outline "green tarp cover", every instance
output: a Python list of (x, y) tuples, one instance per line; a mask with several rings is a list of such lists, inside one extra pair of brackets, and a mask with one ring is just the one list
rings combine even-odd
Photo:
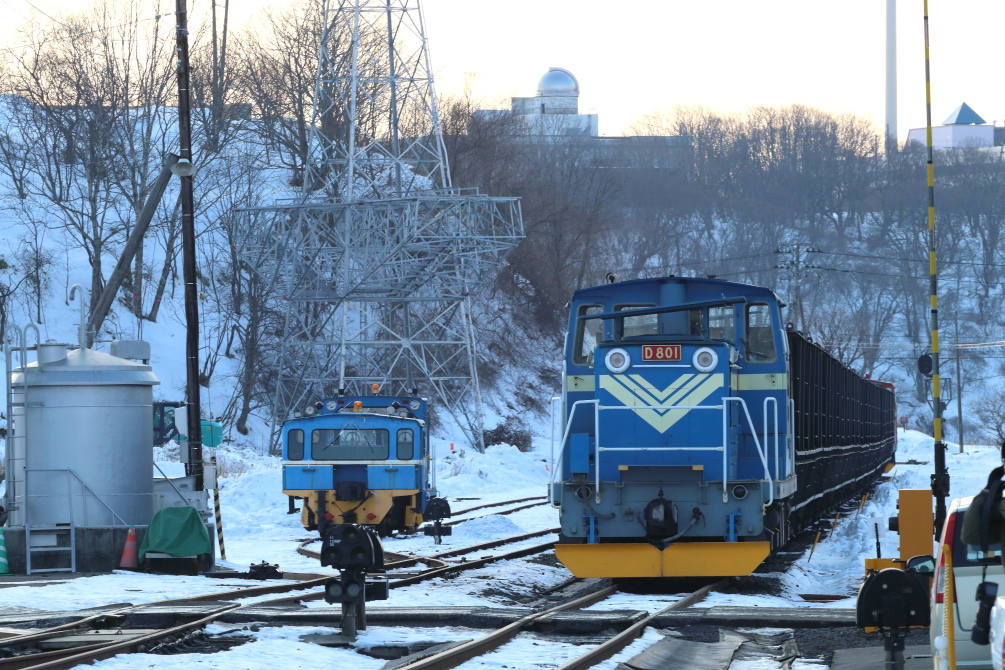
[(164, 508), (156, 513), (150, 523), (139, 550), (139, 560), (143, 561), (147, 552), (159, 552), (174, 556), (187, 556), (212, 553), (212, 545), (204, 523), (195, 508), (191, 506)]

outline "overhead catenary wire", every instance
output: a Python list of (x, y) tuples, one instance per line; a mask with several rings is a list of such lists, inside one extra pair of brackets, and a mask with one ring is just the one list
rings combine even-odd
[[(61, 21), (45, 12), (32, 3), (27, 2), (38, 12), (54, 23), (73, 32), (75, 36), (84, 37), (105, 34), (115, 29), (139, 24), (152, 21), (156, 21), (173, 16), (172, 14), (159, 13), (151, 16), (139, 17), (129, 21), (88, 31), (82, 31)], [(7, 52), (12, 54), (25, 49), (30, 49), (49, 42), (57, 42), (61, 40), (48, 38), (38, 42), (29, 42), (8, 46), (0, 47), (0, 51)], [(26, 16), (14, 8), (9, 0), (0, 0), (6, 6), (26, 23), (33, 26), (39, 26), (39, 21)], [(136, 43), (135, 38), (116, 40), (117, 41)]]

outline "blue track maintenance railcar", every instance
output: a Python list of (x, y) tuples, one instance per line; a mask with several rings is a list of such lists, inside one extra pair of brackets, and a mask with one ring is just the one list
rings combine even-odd
[(302, 499), (301, 519), (306, 529), (324, 531), (325, 525), (351, 523), (374, 526), (382, 536), (400, 530), (414, 530), (423, 522), (422, 510), (433, 493), (429, 480), (431, 472), (426, 398), (374, 395), (325, 398), (306, 408), (301, 417), (287, 421), (281, 429), (283, 493)]
[(561, 531), (556, 550), (558, 558), (578, 577), (734, 576), (748, 574), (795, 532), (845, 500), (866, 491), (894, 460), (896, 408), (892, 388), (860, 377), (801, 334), (782, 324), (779, 298), (767, 288), (715, 280), (667, 277), (613, 283), (577, 291), (571, 303), (562, 398), (564, 427), (550, 491), (552, 504), (560, 509)]

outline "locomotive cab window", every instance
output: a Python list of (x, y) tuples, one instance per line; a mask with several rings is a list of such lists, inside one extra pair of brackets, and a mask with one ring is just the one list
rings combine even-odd
[(304, 433), (302, 429), (290, 429), (287, 434), (287, 460), (303, 460), (304, 456)]
[[(621, 339), (629, 339), (637, 337), (664, 335), (673, 335), (703, 337), (705, 331), (703, 310), (697, 309), (678, 312), (672, 312), (660, 314), (628, 316), (618, 320), (618, 325)], [(630, 304), (616, 305), (613, 311), (625, 311), (655, 307), (653, 303), (647, 304)]]
[[(599, 319), (577, 319), (576, 328), (576, 335), (574, 343), (573, 363), (577, 365), (587, 365), (592, 367), (594, 363), (594, 351), (603, 338), (603, 321)], [(577, 316), (599, 314), (603, 312), (603, 307), (599, 305), (581, 305), (577, 311)]]
[[(658, 315), (651, 315), (630, 316), (619, 320), (622, 340), (641, 336), (658, 334)], [(615, 306), (614, 311), (617, 312), (656, 306), (652, 304), (622, 304)]]
[(412, 460), (414, 457), (414, 434), (412, 429), (399, 429), (397, 432), (396, 455), (397, 460)]
[(311, 451), (314, 460), (386, 460), (389, 456), (389, 431), (385, 429), (365, 429), (348, 428), (344, 429), (316, 429), (311, 431)]
[(720, 339), (730, 341), (735, 340), (735, 309), (731, 304), (726, 306), (712, 307), (708, 309), (709, 319), (709, 337), (712, 339)]
[(753, 304), (747, 306), (746, 311), (745, 337), (743, 341), (745, 349), (745, 361), (753, 363), (765, 363), (774, 362), (777, 357), (770, 305), (765, 304)]

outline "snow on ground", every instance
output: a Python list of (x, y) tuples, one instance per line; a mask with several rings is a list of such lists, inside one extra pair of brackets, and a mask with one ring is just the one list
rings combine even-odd
[[(400, 645), (427, 642), (439, 643), (472, 639), (477, 632), (448, 628), (378, 628), (360, 632), (353, 648), (327, 648), (300, 640), (305, 635), (334, 633), (334, 629), (313, 627), (263, 627), (257, 630), (237, 629), (233, 626), (211, 625), (205, 630), (212, 635), (252, 636), (252, 641), (223, 653), (164, 655), (138, 654), (122, 655), (87, 666), (99, 670), (134, 670), (142, 668), (156, 668), (160, 670), (187, 670), (191, 668), (257, 670), (293, 669), (325, 667), (350, 668), (354, 670), (376, 670), (383, 667), (386, 661), (371, 657), (357, 651), (383, 645)], [(521, 636), (488, 654), (459, 666), (457, 670), (474, 670), (484, 668), (553, 668), (582, 654), (583, 646), (566, 643), (545, 641), (528, 636)], [(596, 666), (600, 670), (614, 670), (618, 663), (630, 658), (664, 637), (653, 629), (647, 629), (642, 637), (624, 650), (607, 661)], [(227, 656), (225, 664), (221, 663), (221, 656)]]
[[(863, 559), (875, 555), (874, 525), (879, 521), (882, 556), (897, 555), (897, 534), (885, 532), (886, 518), (895, 514), (898, 488), (927, 488), (933, 460), (933, 438), (910, 430), (900, 434), (896, 465), (890, 481), (881, 484), (859, 512), (841, 519), (832, 532), (827, 532), (811, 556), (798, 556), (788, 573), (759, 575), (780, 580), (782, 596), (712, 593), (700, 606), (737, 605), (756, 607), (851, 607), (863, 573)], [(296, 554), (297, 543), (313, 536), (301, 527), (299, 514), (287, 515), (287, 500), (279, 490), (280, 473), (277, 459), (249, 452), (219, 449), (217, 455), (227, 474), (221, 481), (224, 527), (229, 560), (221, 563), (239, 569), (263, 560), (276, 563), (286, 571), (322, 572), (316, 561)], [(301, 634), (333, 632), (325, 628), (264, 627), (257, 631), (237, 630), (233, 634), (250, 635), (255, 640), (223, 653), (164, 656), (133, 655), (108, 659), (94, 668), (172, 668), (211, 667), (227, 670), (332, 665), (364, 669), (381, 667), (384, 662), (349, 649), (329, 649), (300, 641)], [(510, 446), (491, 446), (484, 455), (460, 447), (451, 453), (445, 445), (438, 450), (437, 485), (456, 510), (511, 499), (545, 495), (549, 474), (540, 448), (525, 454)], [(258, 584), (240, 580), (215, 580), (118, 572), (114, 574), (2, 589), (4, 606), (29, 607), (45, 602), (46, 608), (75, 609), (122, 602), (138, 603)], [(570, 578), (565, 568), (542, 565), (530, 558), (500, 562), (444, 580), (394, 590), (388, 603), (373, 603), (370, 607), (420, 605), (434, 601), (439, 605), (511, 605), (514, 589), (505, 594), (494, 590), (492, 581), (502, 579), (529, 594)], [(488, 515), (462, 523), (437, 547), (429, 537), (417, 535), (384, 540), (388, 552), (430, 554), (557, 526), (557, 513), (546, 504), (503, 516), (484, 510), (466, 516)], [(509, 643), (491, 655), (464, 665), (465, 670), (480, 668), (553, 666), (584, 651), (582, 647), (527, 637)], [(952, 497), (974, 494), (983, 487), (988, 471), (1000, 461), (997, 447), (951, 445), (947, 457), (952, 480)], [(464, 630), (375, 628), (360, 634), (357, 649), (392, 643), (465, 639), (478, 633)], [(675, 601), (680, 595), (639, 595), (622, 593), (591, 607), (596, 610), (629, 609), (656, 611)], [(661, 637), (659, 633), (647, 631), (645, 637), (603, 667), (612, 668)], [(845, 594), (848, 599), (822, 604), (801, 602), (800, 593)], [(209, 632), (221, 634), (235, 627), (213, 626)], [(525, 541), (527, 546), (547, 541), (547, 536)], [(510, 546), (480, 553), (484, 555), (511, 550)], [(310, 607), (325, 607), (324, 602), (311, 602)], [(247, 603), (269, 596), (248, 598)]]

